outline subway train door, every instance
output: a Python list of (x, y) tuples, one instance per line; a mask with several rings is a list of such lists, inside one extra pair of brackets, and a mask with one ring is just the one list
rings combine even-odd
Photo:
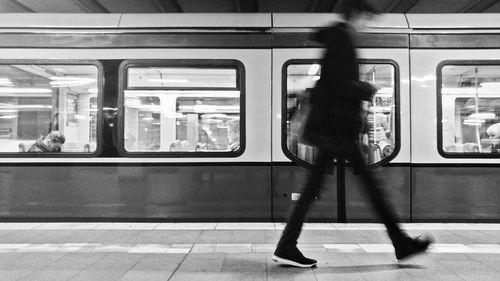
[[(380, 41), (387, 45), (383, 48), (368, 48), (364, 46), (358, 50), (360, 61), (360, 80), (368, 82), (375, 86), (378, 90), (371, 101), (363, 103), (364, 111), (365, 127), (360, 136), (361, 147), (367, 163), (371, 166), (382, 187), (386, 192), (387, 198), (395, 208), (397, 212), (404, 221), (410, 220), (410, 185), (411, 181), (410, 156), (410, 121), (409, 68), (408, 51), (404, 34), (391, 35), (394, 40), (382, 39), (387, 35), (381, 34), (370, 34), (366, 40)], [(355, 174), (347, 162), (345, 169), (340, 165), (339, 174), (342, 178), (345, 174), (345, 179), (340, 179), (339, 196), (345, 196), (345, 205), (340, 208), (341, 216), (340, 221), (354, 222), (359, 221), (379, 221), (379, 220), (366, 196), (360, 177)]]
[[(316, 152), (314, 148), (297, 142), (292, 133), (297, 125), (294, 116), (300, 111), (311, 88), (315, 85), (320, 69), (319, 60), (321, 56), (322, 49), (273, 49), (273, 98), (272, 133), (273, 189), (273, 221), (282, 221), (286, 218), (287, 212), (293, 201), (297, 200), (306, 179), (307, 171), (304, 167), (310, 167), (314, 159)], [(308, 214), (308, 219), (312, 221), (336, 221), (338, 216), (337, 211), (337, 175), (333, 162), (325, 179), (323, 192)]]
[[(366, 127), (360, 137), (367, 163), (376, 167), (387, 166), (382, 169), (374, 169), (384, 186), (392, 196), (392, 201), (397, 202), (397, 209), (404, 219), (409, 218), (410, 180), (409, 155), (409, 114), (408, 53), (407, 49), (388, 50), (384, 49), (360, 49), (360, 72), (361, 80), (369, 82), (377, 86), (379, 90), (372, 101), (364, 103)], [(297, 119), (293, 115), (300, 111), (304, 101), (319, 77), (320, 69), (319, 59), (321, 50), (308, 49), (299, 51), (279, 49), (273, 52), (273, 75), (274, 79), (273, 96), (273, 187), (274, 213), (276, 219), (284, 218), (289, 202), (297, 198), (305, 180), (306, 172), (301, 166), (310, 167), (316, 156), (315, 149), (296, 141), (294, 136)], [(358, 221), (367, 221), (375, 218), (370, 205), (363, 196), (362, 185), (347, 163), (336, 161), (329, 170), (321, 196), (313, 208), (310, 218), (319, 220)], [(283, 162), (289, 159), (301, 165), (298, 166)], [(301, 59), (296, 58), (297, 53), (303, 55)]]
[[(374, 33), (363, 33), (358, 43), (360, 63), (360, 79), (372, 83), (379, 89), (372, 101), (363, 104), (366, 127), (360, 138), (366, 159), (373, 167), (388, 166), (381, 169), (375, 169), (384, 187), (393, 195), (391, 199), (404, 219), (409, 219), (410, 201), (410, 145), (408, 36), (406, 22), (403, 15), (384, 19), (385, 24), (396, 27), (390, 31), (380, 29)], [(296, 117), (319, 77), (321, 72), (320, 60), (323, 52), (321, 46), (309, 39), (310, 32), (300, 25), (308, 20), (302, 21), (297, 15), (275, 14), (273, 22), (276, 31), (273, 35), (273, 144), (272, 148), (273, 172), (273, 212), (275, 221), (283, 221), (292, 202), (297, 199), (304, 184), (307, 172), (316, 157), (315, 148), (299, 143), (294, 136), (298, 125)], [(351, 221), (370, 221), (376, 218), (369, 203), (363, 195), (362, 186), (344, 159), (337, 159), (328, 170), (322, 193), (308, 215), (310, 221), (342, 222)], [(321, 21), (313, 22), (311, 27), (317, 28), (332, 20), (331, 15)]]

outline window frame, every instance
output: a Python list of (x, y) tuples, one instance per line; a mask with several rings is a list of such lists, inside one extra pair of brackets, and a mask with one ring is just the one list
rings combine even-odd
[(104, 72), (104, 68), (101, 62), (98, 60), (74, 59), (76, 60), (66, 59), (9, 59), (5, 60), (0, 60), (0, 65), (55, 65), (84, 66), (95, 66), (97, 69), (97, 115), (96, 138), (96, 147), (95, 151), (89, 153), (81, 152), (42, 152), (44, 153), (36, 152), (0, 152), (0, 158), (91, 158), (96, 157), (102, 153), (103, 147), (103, 139), (102, 135), (103, 125), (102, 113), (103, 109)]
[[(234, 59), (141, 59), (129, 59), (123, 61), (119, 67), (119, 83), (118, 106), (118, 134), (117, 149), (119, 154), (124, 157), (149, 158), (157, 157), (168, 158), (233, 158), (241, 156), (244, 152), (246, 147), (246, 136), (245, 131), (246, 117), (246, 110), (245, 106), (246, 102), (245, 71), (244, 65), (241, 61)], [(125, 90), (141, 90), (162, 91), (169, 90), (192, 91), (208, 90), (211, 91), (240, 91), (240, 148), (236, 151), (210, 151), (206, 152), (202, 151), (146, 151), (130, 152), (125, 149), (124, 135), (125, 123), (125, 103)], [(235, 88), (221, 87), (206, 88), (202, 87), (127, 87), (128, 81), (127, 69), (131, 67), (165, 67), (180, 68), (184, 67), (203, 68), (211, 69), (216, 68), (221, 68), (234, 69), (236, 72), (236, 84)]]
[[(288, 84), (287, 83), (288, 74), (287, 67), (293, 64), (321, 64), (321, 59), (291, 59), (286, 61), (285, 61), (282, 67), (282, 87), (281, 112), (281, 147), (283, 152), (289, 159), (303, 167), (312, 168), (313, 165), (299, 158), (288, 150), (287, 143), (287, 129), (286, 124)], [(396, 134), (395, 135), (395, 146), (391, 155), (378, 162), (368, 165), (372, 167), (376, 167), (385, 165), (395, 158), (399, 153), (401, 146), (401, 135), (400, 112), (400, 75), (399, 66), (396, 61), (389, 59), (358, 59), (358, 64), (391, 64), (394, 68), (394, 87), (395, 123)]]
[[(500, 60), (444, 60), (439, 63), (436, 68), (436, 88), (437, 120), (437, 150), (439, 154), (444, 158), (456, 159), (460, 158), (467, 159), (491, 159), (500, 158), (500, 153), (466, 153), (448, 152), (444, 151), (443, 146), (443, 127), (442, 122), (443, 114), (442, 110), (443, 106), (442, 101), (442, 69), (446, 66), (452, 65), (455, 66), (500, 66)], [(500, 95), (498, 97), (500, 100)]]

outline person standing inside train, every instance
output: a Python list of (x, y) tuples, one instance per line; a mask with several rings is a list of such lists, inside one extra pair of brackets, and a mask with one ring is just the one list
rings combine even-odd
[(410, 238), (399, 226), (399, 219), (388, 201), (386, 196), (378, 181), (369, 169), (362, 155), (359, 142), (359, 136), (362, 126), (362, 101), (371, 101), (376, 89), (368, 83), (359, 81), (359, 67), (354, 42), (356, 31), (377, 12), (368, 0), (343, 0), (343, 16), (345, 20), (323, 29), (314, 35), (313, 39), (327, 46), (326, 51), (322, 60), (321, 76), (311, 95), (310, 101), (311, 109), (304, 126), (302, 139), (306, 143), (315, 147), (318, 151), (318, 155), (299, 198), (287, 218), (287, 222), (272, 258), (276, 262), (280, 264), (302, 267), (316, 267), (317, 261), (304, 256), (297, 247), (297, 243), (302, 227), (305, 216), (312, 203), (319, 194), (328, 164), (335, 158), (347, 159), (357, 174), (361, 176), (364, 188), (378, 215), (386, 226), (389, 236), (394, 246), (397, 260), (402, 260), (426, 250), (432, 241), (431, 237)]

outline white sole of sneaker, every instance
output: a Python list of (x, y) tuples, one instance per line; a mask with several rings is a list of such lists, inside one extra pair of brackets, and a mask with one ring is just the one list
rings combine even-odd
[(294, 261), (278, 257), (278, 256), (273, 255), (272, 258), (273, 261), (281, 265), (287, 265), (296, 267), (307, 268), (316, 266), (317, 263), (307, 264), (302, 264), (295, 262)]

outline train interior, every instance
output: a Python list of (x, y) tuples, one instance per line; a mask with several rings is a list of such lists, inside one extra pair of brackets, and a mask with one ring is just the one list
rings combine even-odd
[[(394, 66), (390, 64), (380, 64), (362, 63), (360, 66), (360, 80), (368, 82), (375, 86), (378, 90), (374, 96), (372, 102), (363, 102), (364, 116), (366, 127), (363, 131), (360, 137), (360, 141), (363, 145), (367, 160), (371, 163), (375, 163), (389, 156), (393, 153), (395, 144), (395, 73)], [(319, 79), (321, 71), (321, 65), (314, 63), (290, 64), (287, 69), (287, 128), (288, 132), (287, 145), (289, 151), (300, 159), (309, 163), (313, 163), (316, 153), (314, 148), (303, 143), (298, 138), (297, 127), (300, 127), (300, 117), (293, 117), (300, 115), (301, 111), (307, 110), (304, 105), (307, 101), (313, 87)]]
[(124, 93), (125, 97), (125, 150), (132, 152), (145, 151), (211, 152), (218, 151), (231, 151), (239, 141), (240, 94), (237, 83), (237, 71), (233, 68), (220, 68), (216, 69), (171, 67), (129, 67), (127, 73), (127, 88)]
[(98, 68), (93, 65), (20, 65), (0, 65), (0, 152), (27, 152), (34, 142), (43, 138), (52, 131), (59, 131), (64, 135), (66, 140), (62, 148), (63, 152), (93, 152), (96, 148), (97, 104), (98, 80)]
[[(237, 86), (237, 71), (233, 68), (208, 69), (203, 68), (129, 67), (127, 73), (127, 88), (124, 92), (125, 121), (124, 132), (124, 149), (129, 152), (166, 151), (229, 151), (238, 149), (239, 138), (240, 98), (241, 92)], [(64, 135), (66, 140), (62, 147), (61, 152), (93, 153), (96, 149), (97, 115), (98, 71), (95, 65), (20, 65), (0, 65), (0, 151), (5, 153), (28, 152), (31, 146), (38, 140), (42, 140), (52, 131), (58, 131)]]
[(474, 65), (446, 65), (441, 69), (442, 75), (442, 86), (441, 90), (442, 98), (442, 106), (443, 110), (442, 119), (443, 151), (451, 153), (498, 153), (500, 146), (500, 100), (497, 95), (500, 90), (499, 66), (487, 65), (478, 66)]

